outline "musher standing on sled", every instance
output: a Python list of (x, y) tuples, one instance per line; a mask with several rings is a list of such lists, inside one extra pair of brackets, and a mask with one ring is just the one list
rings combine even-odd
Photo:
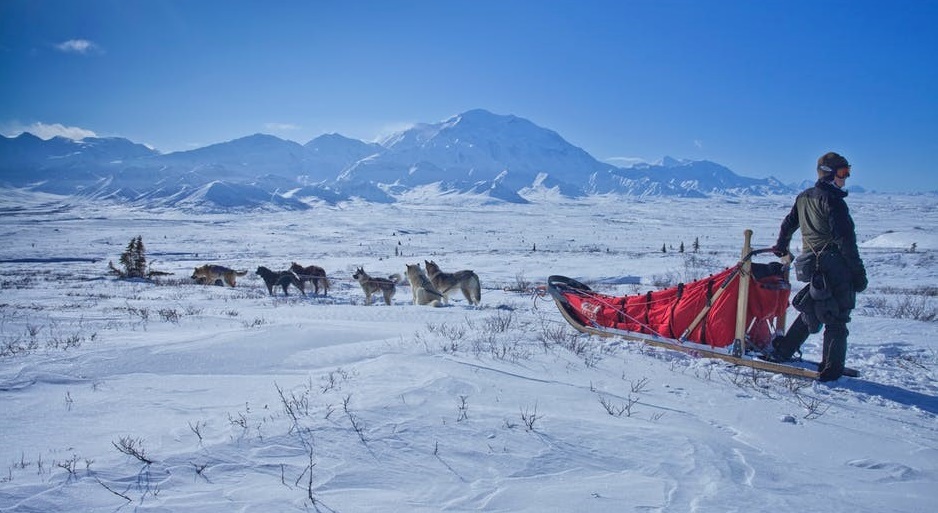
[(854, 224), (845, 201), (847, 194), (843, 189), (852, 169), (845, 157), (831, 151), (819, 158), (817, 169), (818, 179), (815, 186), (799, 194), (790, 212), (782, 222), (774, 253), (781, 258), (789, 253), (789, 244), (794, 232), (800, 228), (802, 233), (803, 253), (813, 255), (810, 271), (822, 274), (813, 282), (822, 292), (810, 291), (811, 285), (795, 296), (792, 303), (800, 313), (784, 336), (777, 337), (772, 343), (772, 352), (767, 356), (771, 361), (783, 362), (790, 359), (811, 333), (818, 333), (824, 324), (823, 353), (819, 368), (819, 381), (830, 381), (838, 379), (844, 371), (848, 336), (847, 324), (850, 320), (850, 311), (856, 307), (856, 294), (866, 289), (868, 282), (865, 268), (858, 251)]

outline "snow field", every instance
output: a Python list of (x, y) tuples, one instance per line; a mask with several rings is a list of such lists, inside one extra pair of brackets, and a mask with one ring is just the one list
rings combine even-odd
[[(872, 283), (852, 321), (848, 363), (863, 376), (825, 385), (747, 370), (621, 341), (583, 337), (566, 326), (552, 302), (531, 293), (506, 291), (524, 280), (536, 287), (550, 274), (566, 274), (616, 294), (734, 263), (744, 228), (755, 230), (755, 246), (770, 246), (789, 199), (627, 201), (611, 198), (556, 205), (350, 205), (307, 213), (197, 216), (58, 202), (54, 197), (15, 198), (22, 209), (0, 222), (6, 244), (0, 247), (0, 341), (7, 350), (0, 359), (0, 511), (111, 511), (129, 506), (141, 511), (811, 511), (926, 511), (935, 500), (938, 397), (934, 322), (886, 316), (887, 307), (906, 297), (929, 297), (918, 292), (935, 283), (936, 208), (928, 198), (904, 197), (888, 202), (872, 195), (849, 198)], [(431, 258), (448, 271), (472, 267), (483, 281), (483, 305), (473, 309), (460, 296), (444, 309), (413, 306), (408, 286), (399, 286), (393, 305), (363, 306), (364, 295), (349, 275), (359, 265), (375, 276), (385, 276)], [(291, 261), (324, 266), (334, 284), (328, 296), (268, 296), (255, 267), (287, 268)], [(153, 268), (174, 273), (160, 284), (115, 281), (105, 270), (135, 235), (142, 235)], [(251, 271), (232, 289), (190, 283), (191, 267), (211, 262)], [(698, 238), (702, 249), (697, 257), (659, 249)], [(148, 465), (118, 449), (135, 440), (153, 462)], [(806, 357), (817, 358), (820, 336), (805, 344)]]

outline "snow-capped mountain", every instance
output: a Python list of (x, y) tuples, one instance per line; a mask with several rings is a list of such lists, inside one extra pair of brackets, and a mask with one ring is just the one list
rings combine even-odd
[(597, 175), (591, 183), (593, 192), (602, 192), (623, 193), (629, 195), (671, 195), (693, 197), (704, 197), (714, 194), (745, 195), (763, 195), (790, 191), (789, 187), (773, 178), (763, 179), (748, 178), (737, 175), (724, 166), (708, 161), (677, 160), (666, 156), (662, 161), (654, 164), (638, 164), (628, 168), (619, 168), (606, 175)]
[(357, 197), (369, 201), (388, 202), (419, 189), (423, 198), (429, 193), (449, 198), (456, 194), (485, 198), (489, 201), (523, 203), (529, 198), (572, 197), (594, 194), (705, 196), (714, 194), (755, 195), (792, 192), (791, 188), (775, 180), (740, 177), (725, 167), (712, 162), (665, 159), (655, 164), (639, 164), (625, 169), (601, 162), (552, 131), (514, 115), (499, 115), (477, 108), (436, 123), (421, 123), (390, 136), (379, 143), (368, 143), (335, 134), (322, 135), (303, 145), (261, 133), (193, 150), (164, 154), (121, 138), (90, 138), (77, 141), (59, 138), (44, 140), (27, 133), (13, 138), (0, 137), (0, 184), (10, 187), (26, 187), (59, 194), (71, 194), (139, 204), (189, 208), (302, 208), (322, 202), (331, 204)]
[[(14, 138), (0, 137), (0, 167), (4, 172), (15, 166), (26, 167), (34, 165), (40, 165), (45, 161), (53, 161), (57, 159), (72, 163), (82, 161), (100, 163), (118, 163), (160, 154), (158, 152), (143, 145), (121, 138), (87, 138), (77, 141), (62, 137), (54, 137), (48, 140), (44, 140), (30, 133), (23, 133)], [(55, 162), (45, 162), (49, 165), (55, 165)]]
[(277, 175), (287, 177), (301, 176), (308, 167), (306, 149), (300, 144), (264, 134), (255, 134), (246, 137), (193, 150), (167, 154), (154, 159), (164, 165), (175, 167), (182, 171), (198, 169), (201, 175), (213, 174), (207, 178), (235, 181), (248, 180), (265, 175)]
[(317, 182), (332, 180), (339, 176), (342, 172), (363, 159), (384, 152), (385, 148), (378, 144), (365, 142), (336, 134), (325, 134), (307, 142), (304, 146), (307, 151), (310, 175), (307, 176), (310, 181)]
[(421, 124), (387, 138), (382, 144), (388, 151), (376, 158), (390, 168), (430, 163), (435, 167), (435, 173), (427, 172), (427, 180), (476, 183), (480, 181), (496, 182), (515, 190), (532, 185), (539, 174), (544, 173), (558, 182), (581, 184), (592, 174), (611, 171), (615, 167), (600, 162), (583, 150), (570, 144), (554, 131), (542, 128), (525, 119), (510, 115), (504, 116), (477, 109), (455, 116), (437, 124)]
[(0, 137), (0, 185), (41, 184), (48, 181), (57, 183), (48, 184), (48, 192), (72, 193), (115, 173), (128, 164), (158, 155), (157, 151), (122, 138), (88, 138), (78, 141), (62, 137), (43, 140), (27, 132), (13, 138)]

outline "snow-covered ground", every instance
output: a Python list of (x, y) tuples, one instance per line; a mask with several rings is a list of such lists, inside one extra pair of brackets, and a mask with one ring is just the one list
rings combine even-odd
[[(552, 274), (566, 274), (618, 295), (698, 277), (735, 263), (746, 227), (754, 230), (754, 247), (770, 246), (792, 198), (682, 200), (604, 198), (507, 206), (476, 203), (352, 204), (300, 213), (198, 215), (99, 206), (6, 190), (0, 196), (0, 511), (244, 511), (433, 512), (437, 511), (900, 512), (930, 511), (938, 501), (938, 344), (934, 316), (938, 283), (938, 204), (934, 196), (853, 195), (849, 199), (871, 280), (851, 324), (848, 362), (862, 377), (818, 384), (612, 340), (578, 336), (563, 321), (552, 302), (529, 291)], [(392, 305), (363, 305), (364, 293), (350, 278), (357, 265), (376, 276), (388, 276), (429, 258), (448, 270), (475, 269), (483, 283), (482, 307), (471, 307), (459, 296), (444, 308), (413, 306), (409, 286), (399, 286)], [(269, 295), (254, 270), (260, 265), (283, 270), (293, 261), (325, 267), (334, 285), (327, 296)], [(115, 280), (106, 269), (139, 234), (153, 269), (174, 273), (155, 284)], [(250, 271), (234, 288), (195, 285), (189, 278), (194, 266), (212, 262)], [(820, 336), (813, 336), (804, 348), (806, 357), (817, 359)]]

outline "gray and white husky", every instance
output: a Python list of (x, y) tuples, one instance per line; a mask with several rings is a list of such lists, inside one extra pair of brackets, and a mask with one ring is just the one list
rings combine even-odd
[(467, 301), (472, 305), (479, 305), (481, 298), (481, 288), (478, 275), (473, 270), (461, 270), (454, 273), (448, 273), (442, 272), (438, 264), (433, 261), (425, 261), (427, 273), (433, 286), (444, 296), (444, 301), (448, 302), (449, 296), (454, 290), (460, 289)]
[(362, 267), (359, 267), (352, 276), (360, 285), (366, 296), (365, 305), (372, 305), (372, 295), (379, 292), (383, 295), (384, 300), (387, 305), (391, 305), (391, 300), (395, 294), (396, 290), (396, 282), (400, 280), (400, 274), (393, 274), (387, 278), (373, 277), (367, 274)]
[(442, 306), (446, 298), (433, 285), (429, 278), (418, 263), (413, 265), (406, 264), (406, 276), (412, 288), (413, 302), (414, 305), (430, 305), (436, 307)]

